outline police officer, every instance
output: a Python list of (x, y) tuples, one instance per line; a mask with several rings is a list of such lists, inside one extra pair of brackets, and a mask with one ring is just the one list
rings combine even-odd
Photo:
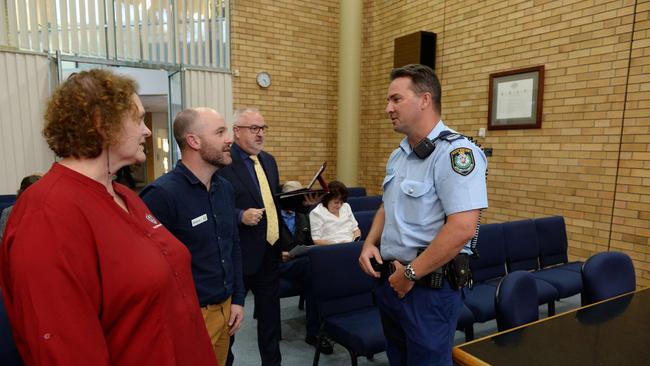
[[(470, 243), (477, 230), (481, 209), (488, 207), (485, 176), (487, 161), (481, 149), (462, 136), (449, 129), (440, 119), (441, 103), (441, 90), (439, 81), (432, 69), (426, 66), (414, 64), (391, 70), (386, 109), (395, 131), (406, 135), (388, 161), (383, 186), (383, 203), (375, 217), (359, 258), (360, 267), (368, 274), (376, 278), (385, 277), (376, 293), (387, 343), (387, 353), (391, 365), (452, 365), (451, 352), (457, 320), (462, 303), (459, 287), (464, 284), (450, 284), (451, 277), (444, 274), (450, 263), (462, 255), (471, 253)], [(389, 271), (376, 271), (370, 259), (374, 260)]]

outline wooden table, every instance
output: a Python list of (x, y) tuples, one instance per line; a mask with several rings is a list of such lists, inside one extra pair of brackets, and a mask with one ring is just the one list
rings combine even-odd
[(548, 365), (622, 365), (627, 366), (650, 365), (650, 287), (639, 290), (512, 329), (457, 346), (452, 351), (454, 363), (458, 365), (521, 365), (525, 366)]

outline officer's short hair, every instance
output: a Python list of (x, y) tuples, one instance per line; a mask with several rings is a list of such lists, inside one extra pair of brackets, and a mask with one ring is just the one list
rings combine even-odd
[(441, 113), (441, 88), (440, 83), (433, 69), (425, 65), (417, 64), (410, 64), (399, 68), (395, 68), (391, 71), (390, 78), (391, 81), (401, 77), (408, 77), (412, 80), (413, 90), (418, 96), (427, 92), (431, 93), (433, 102), (438, 113)]

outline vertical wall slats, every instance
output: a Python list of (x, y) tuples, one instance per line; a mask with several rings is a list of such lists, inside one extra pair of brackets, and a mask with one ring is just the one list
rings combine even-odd
[(91, 54), (89, 50), (89, 43), (88, 39), (91, 32), (88, 31), (88, 23), (89, 25), (88, 15), (85, 3), (86, 3), (86, 0), (80, 0), (79, 5), (77, 9), (79, 22), (79, 53), (87, 55)]
[(228, 0), (223, 1), (224, 5), (224, 12), (220, 16), (221, 21), (220, 22), (220, 30), (225, 29), (226, 34), (222, 34), (218, 41), (222, 46), (222, 50), (221, 54), (220, 65), (222, 68), (227, 69), (230, 67), (230, 30), (228, 27), (224, 27), (225, 24), (227, 24), (227, 20), (229, 17), (230, 11), (229, 7), (230, 1)]
[(229, 1), (219, 0), (0, 0), (0, 34), (0, 45), (38, 52), (45, 51), (53, 53), (58, 50), (65, 54), (144, 62), (145, 63), (228, 68), (228, 35), (225, 29)]
[(188, 46), (189, 50), (188, 49), (189, 58), (188, 63), (192, 64), (196, 64), (196, 47), (195, 43), (196, 35), (196, 22), (195, 18), (196, 10), (196, 0), (191, 0), (191, 6), (189, 10), (189, 20), (190, 34), (190, 41)]
[(157, 15), (157, 28), (156, 26), (157, 32), (157, 58), (158, 62), (163, 62), (164, 58), (164, 30), (163, 26), (164, 18), (163, 4), (163, 0), (158, 0)]
[(66, 53), (70, 53), (70, 39), (68, 27), (68, 7), (67, 0), (61, 0), (60, 5), (60, 16), (61, 38), (61, 51)]
[(149, 15), (149, 11), (146, 6), (146, 3), (141, 3), (140, 7), (141, 7), (141, 28), (142, 56), (143, 60), (150, 60), (150, 54), (149, 50), (150, 48), (149, 41), (150, 43), (149, 28), (149, 23), (150, 19)]
[(8, 25), (6, 21), (7, 17), (7, 8), (5, 2), (6, 1), (0, 1), (0, 45), (9, 45), (8, 38), (7, 39), (8, 31)]
[(41, 115), (50, 92), (49, 85), (49, 61), (47, 57), (41, 55), (19, 54), (8, 52), (0, 52), (0, 85), (6, 85), (5, 89), (0, 95), (0, 123), (0, 127), (3, 132), (3, 144), (0, 144), (0, 194), (14, 194), (22, 177), (37, 172), (45, 172), (54, 160), (53, 156), (41, 135), (43, 123)]
[(77, 19), (78, 19), (77, 7), (76, 4), (77, 0), (69, 0), (70, 7), (69, 10), (69, 16), (70, 38), (70, 53), (76, 53), (79, 49), (79, 35)]
[(124, 58), (129, 59), (134, 59), (134, 35), (132, 31), (132, 19), (131, 4), (132, 0), (124, 0), (123, 6), (124, 8), (124, 16), (123, 23), (124, 25), (123, 29), (123, 33), (125, 44), (125, 51)]
[(227, 121), (231, 121), (233, 112), (232, 101), (232, 79), (230, 74), (197, 70), (186, 70), (183, 87), (185, 96), (185, 107), (208, 107), (216, 109)]
[(17, 18), (17, 14), (15, 5), (15, 1), (7, 1), (7, 13), (8, 35), (8, 46), (17, 47), (18, 45), (18, 33)]
[(207, 16), (205, 9), (205, 1), (199, 1), (199, 7), (197, 13), (197, 40), (196, 47), (197, 49), (196, 64), (203, 66), (205, 66), (205, 61), (203, 58), (203, 53), (205, 45), (205, 20)]
[(177, 34), (177, 38), (179, 46), (180, 52), (180, 56), (179, 63), (184, 64), (188, 64), (187, 55), (187, 46), (186, 42), (187, 36), (187, 2), (181, 2), (178, 13), (177, 20), (178, 18)]
[(116, 51), (116, 55), (119, 59), (124, 57), (124, 24), (123, 5), (123, 0), (114, 0), (114, 5), (115, 19), (114, 17), (115, 25), (115, 35)]
[(173, 49), (172, 45), (175, 41), (175, 37), (173, 31), (173, 27), (171, 27), (171, 22), (173, 18), (172, 13), (173, 9), (171, 5), (171, 1), (167, 0), (165, 3), (166, 14), (166, 18), (165, 25), (166, 23), (165, 38), (165, 63), (170, 64), (174, 63), (173, 53), (172, 55)]
[(29, 42), (29, 27), (27, 13), (27, 6), (26, 2), (22, 1), (18, 1), (16, 4), (18, 12), (17, 25), (18, 36), (17, 38), (18, 42), (17, 44), (19, 48), (30, 49)]
[(95, 56), (99, 56), (101, 53), (98, 52), (99, 46), (98, 38), (99, 24), (97, 20), (97, 14), (95, 6), (95, 1), (87, 1), (87, 6), (86, 8), (88, 20), (87, 24), (88, 40), (88, 51), (89, 55)]
[(45, 2), (47, 9), (47, 16), (49, 24), (49, 45), (51, 51), (60, 50), (60, 40), (59, 23), (57, 19), (56, 12), (56, 8), (54, 2)]
[(218, 9), (217, 1), (210, 1), (210, 31), (209, 48), (208, 46), (209, 54), (209, 62), (210, 66), (214, 67), (218, 65), (217, 56), (219, 51), (218, 47), (218, 43), (216, 42), (218, 33), (217, 26), (218, 23), (217, 20), (219, 14)]
[(40, 0), (38, 10), (38, 21), (41, 37), (41, 49), (46, 50), (50, 50), (51, 48), (49, 41), (50, 36), (49, 35), (48, 23), (47, 2)]
[(42, 49), (39, 38), (38, 16), (36, 4), (36, 0), (29, 0), (29, 22), (30, 50), (40, 50)]

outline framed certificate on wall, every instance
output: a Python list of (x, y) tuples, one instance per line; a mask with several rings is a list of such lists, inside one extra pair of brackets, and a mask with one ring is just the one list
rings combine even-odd
[(542, 120), (544, 65), (490, 74), (488, 114), (488, 130), (513, 129), (540, 128)]

